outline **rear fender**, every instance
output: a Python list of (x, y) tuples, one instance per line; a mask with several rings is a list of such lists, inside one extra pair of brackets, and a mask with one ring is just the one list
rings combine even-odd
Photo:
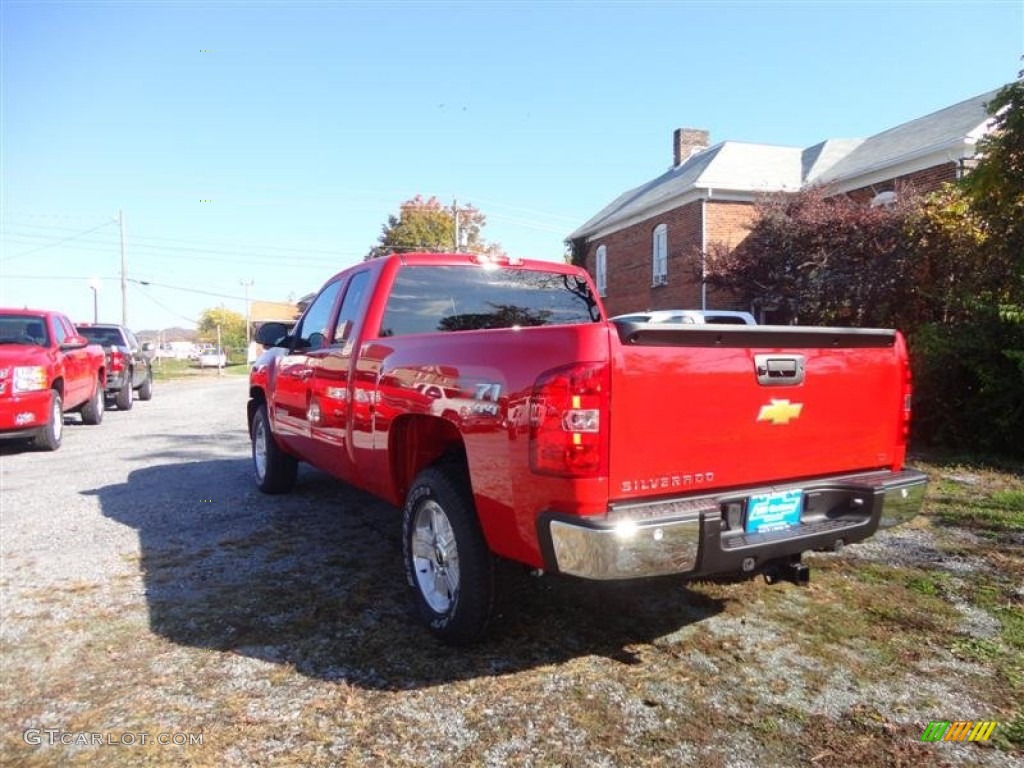
[(440, 417), (417, 414), (397, 418), (390, 429), (388, 452), (394, 497), (397, 503), (402, 503), (415, 477), (424, 469), (442, 460), (461, 465), (468, 485), (470, 480), (466, 462), (466, 451), (462, 436), (454, 424)]

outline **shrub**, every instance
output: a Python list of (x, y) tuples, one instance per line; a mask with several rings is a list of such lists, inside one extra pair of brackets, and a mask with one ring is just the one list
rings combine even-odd
[(920, 327), (910, 340), (915, 380), (914, 441), (919, 444), (1024, 457), (1024, 324), (993, 316), (983, 320), (953, 325), (930, 324)]

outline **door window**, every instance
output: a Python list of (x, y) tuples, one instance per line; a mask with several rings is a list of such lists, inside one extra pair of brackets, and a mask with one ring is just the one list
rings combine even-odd
[(55, 344), (59, 346), (60, 344), (64, 343), (65, 340), (70, 334), (65, 327), (60, 317), (54, 317), (53, 327), (55, 340)]
[(329, 326), (333, 308), (340, 289), (340, 281), (334, 281), (326, 286), (309, 307), (304, 315), (296, 332), (295, 345), (295, 350), (314, 349), (320, 349), (327, 345)]
[(367, 294), (367, 288), (369, 281), (369, 272), (365, 271), (355, 274), (350, 280), (339, 310), (333, 341), (333, 345), (342, 346), (351, 338), (355, 336), (358, 319), (362, 315), (364, 300)]

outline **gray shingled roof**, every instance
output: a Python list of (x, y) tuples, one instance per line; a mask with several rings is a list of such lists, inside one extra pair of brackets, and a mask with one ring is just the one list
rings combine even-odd
[(628, 191), (618, 197), (569, 236), (573, 238), (584, 236), (592, 232), (630, 219), (697, 188), (704, 189), (710, 188), (749, 191), (776, 191), (784, 189), (798, 189), (801, 184), (800, 148), (729, 142), (723, 142), (693, 155), (681, 165), (673, 168), (649, 182)]
[(598, 231), (634, 220), (642, 220), (645, 213), (697, 189), (717, 189), (751, 193), (796, 189), (807, 183), (836, 182), (922, 154), (958, 145), (988, 119), (984, 105), (998, 93), (993, 90), (864, 139), (829, 139), (806, 149), (735, 142), (723, 142), (700, 152), (660, 176), (621, 195), (569, 235), (569, 239), (588, 236)]
[(853, 177), (872, 169), (894, 164), (907, 157), (922, 154), (958, 144), (967, 136), (988, 120), (985, 104), (992, 100), (998, 91), (993, 90), (925, 116), (900, 125), (873, 136), (861, 142), (834, 165), (806, 178), (809, 183), (833, 181)]

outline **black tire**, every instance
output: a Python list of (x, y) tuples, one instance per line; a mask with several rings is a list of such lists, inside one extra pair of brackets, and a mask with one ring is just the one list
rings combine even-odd
[(250, 431), (252, 446), (252, 454), (254, 474), (258, 488), (263, 492), (269, 494), (287, 493), (294, 487), (297, 476), (298, 462), (296, 458), (282, 451), (277, 444), (271, 429), (265, 405), (260, 405), (254, 413)]
[[(426, 469), (417, 476), (408, 493), (403, 511), (403, 556), (407, 578), (416, 612), (438, 638), (451, 645), (465, 645), (482, 639), (490, 619), (494, 596), (493, 559), (481, 532), (469, 491), (457, 477), (457, 469), (442, 466)], [(451, 542), (444, 541), (450, 535)]]
[(34, 439), (34, 445), (42, 450), (54, 451), (60, 448), (62, 442), (63, 428), (63, 405), (60, 393), (55, 390), (50, 390), (50, 405), (49, 409), (50, 417), (47, 424), (38, 431)]
[(83, 423), (89, 425), (97, 425), (102, 422), (105, 409), (105, 397), (104, 388), (101, 381), (97, 380), (94, 386), (94, 390), (88, 402), (82, 406), (80, 411)]
[(146, 378), (143, 383), (139, 388), (138, 393), (138, 399), (141, 401), (148, 401), (152, 399), (153, 393), (153, 379), (152, 370), (148, 370)]
[(132, 387), (132, 375), (129, 370), (126, 374), (126, 378), (125, 382), (121, 388), (116, 394), (115, 400), (118, 410), (123, 411), (131, 410), (133, 406), (134, 396), (134, 391)]

